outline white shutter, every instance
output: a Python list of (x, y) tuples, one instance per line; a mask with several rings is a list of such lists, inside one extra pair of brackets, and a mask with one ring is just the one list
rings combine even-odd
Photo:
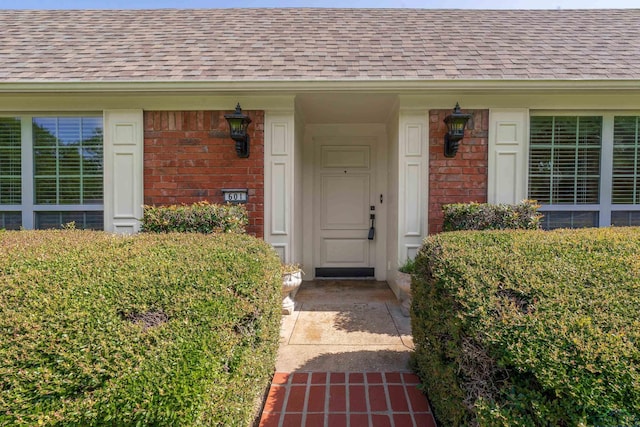
[(133, 233), (139, 231), (142, 216), (143, 194), (143, 110), (109, 110), (104, 112), (105, 134), (105, 163), (104, 180), (105, 202), (105, 230), (120, 233)]
[(398, 157), (399, 161), (398, 204), (398, 265), (402, 265), (409, 258), (414, 258), (424, 238), (428, 233), (428, 205), (429, 167), (428, 163), (429, 155), (428, 141), (429, 124), (427, 110), (402, 110), (399, 117), (399, 138)]
[(283, 262), (293, 262), (295, 255), (293, 248), (294, 238), (292, 231), (294, 185), (294, 112), (280, 111), (276, 112), (266, 111), (265, 116), (264, 152), (265, 160), (265, 188), (264, 205), (265, 209), (264, 232), (264, 239), (275, 248)]
[(488, 156), (488, 203), (517, 203), (526, 198), (528, 137), (528, 125), (529, 113), (528, 109), (491, 109), (489, 118), (490, 122)]

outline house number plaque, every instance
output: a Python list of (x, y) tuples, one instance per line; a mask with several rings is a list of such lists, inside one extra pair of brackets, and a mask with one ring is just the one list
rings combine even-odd
[(248, 199), (248, 189), (222, 189), (223, 194), (225, 203), (242, 204), (247, 203)]

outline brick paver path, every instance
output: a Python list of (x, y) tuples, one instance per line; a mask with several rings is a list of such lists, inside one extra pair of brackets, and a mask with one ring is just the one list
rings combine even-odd
[(418, 388), (418, 378), (413, 374), (405, 372), (306, 372), (284, 373), (277, 372), (274, 376), (261, 418), (260, 427), (357, 427), (376, 426), (403, 427), (407, 426), (426, 427), (436, 426), (428, 401)]

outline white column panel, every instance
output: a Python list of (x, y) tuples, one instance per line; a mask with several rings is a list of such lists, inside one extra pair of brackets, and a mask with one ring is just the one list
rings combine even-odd
[(283, 243), (274, 243), (276, 244), (272, 244), (273, 248), (275, 249), (279, 256), (281, 260), (285, 260), (288, 256), (287, 245)]
[(265, 111), (265, 186), (265, 197), (264, 201), (265, 211), (265, 226), (264, 235), (265, 241), (270, 242), (284, 262), (300, 261), (292, 259), (292, 249), (294, 244), (293, 227), (294, 185), (293, 187), (294, 169), (294, 110), (290, 111)]
[(287, 195), (287, 162), (279, 161), (273, 161), (271, 165), (271, 195), (270, 199), (271, 209), (271, 235), (287, 235), (288, 226)]
[(406, 110), (400, 109), (399, 120), (398, 163), (399, 168), (398, 197), (398, 265), (403, 264), (407, 258), (415, 256), (416, 249), (420, 246), (427, 233), (428, 212), (427, 208), (428, 194), (428, 110)]
[(410, 244), (409, 245), (405, 245), (405, 250), (406, 258), (409, 258), (414, 259), (420, 247), (420, 245)]
[(143, 110), (108, 110), (104, 112), (105, 152), (105, 165), (104, 170), (105, 230), (120, 233), (133, 233), (139, 231), (142, 216), (143, 194)]
[(527, 189), (528, 128), (529, 114), (528, 109), (490, 109), (488, 172), (488, 203), (518, 203), (527, 197)]
[[(114, 176), (114, 189), (126, 189), (131, 183), (135, 181), (135, 154), (119, 152), (114, 154), (114, 170), (118, 172)], [(121, 219), (131, 218), (135, 213), (136, 201), (134, 191), (114, 191), (114, 218)]]
[(521, 184), (520, 182), (521, 178), (517, 175), (522, 172), (517, 168), (519, 155), (518, 151), (506, 150), (495, 150), (494, 155), (495, 166), (494, 170), (499, 172), (499, 182), (496, 183), (495, 203), (515, 203), (520, 200), (518, 198), (519, 193), (518, 189)]
[(404, 147), (405, 148), (404, 155), (407, 157), (420, 157), (422, 153), (423, 125), (415, 123), (410, 123), (406, 125), (406, 137)]
[(272, 124), (271, 129), (271, 140), (272, 144), (271, 149), (271, 156), (287, 156), (288, 154), (287, 139), (288, 123), (282, 122), (277, 122)]
[(421, 224), (422, 220), (421, 213), (421, 186), (421, 163), (417, 162), (407, 162), (405, 166), (405, 223), (404, 236), (421, 236)]

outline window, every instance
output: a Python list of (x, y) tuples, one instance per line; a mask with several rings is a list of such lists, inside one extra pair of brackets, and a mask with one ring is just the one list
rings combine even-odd
[(19, 204), (21, 195), (21, 134), (20, 123), (17, 119), (7, 118), (0, 118), (0, 204)]
[(589, 227), (616, 225), (640, 225), (640, 182), (638, 178), (638, 135), (639, 117), (604, 114), (606, 115), (531, 116), (529, 155), (529, 198), (537, 200), (542, 206), (541, 210), (544, 214), (543, 227), (547, 229)]
[[(0, 206), (5, 205), (21, 205), (22, 184), (21, 171), (21, 124), (19, 119), (0, 117)], [(17, 211), (10, 211), (0, 212), (0, 229), (19, 229), (22, 224), (21, 212)]]
[(640, 205), (640, 178), (638, 172), (639, 150), (639, 131), (640, 117), (614, 117), (614, 130), (612, 184), (612, 201), (614, 205), (611, 220), (611, 225), (628, 226), (640, 226), (640, 211), (626, 210), (624, 205)]
[(0, 118), (0, 228), (14, 229), (21, 228), (58, 228), (67, 223), (74, 222), (77, 228), (103, 229), (103, 132), (102, 117), (82, 116), (62, 116), (58, 117), (42, 116), (23, 116), (16, 118)]

